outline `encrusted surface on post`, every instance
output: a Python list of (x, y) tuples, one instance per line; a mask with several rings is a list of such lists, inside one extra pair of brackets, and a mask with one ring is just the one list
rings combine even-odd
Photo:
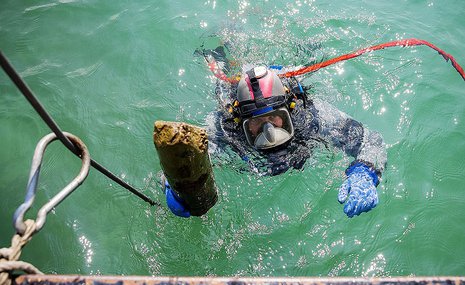
[(217, 201), (217, 193), (210, 161), (208, 153), (208, 138), (206, 130), (195, 126), (180, 122), (176, 122), (156, 121), (154, 125), (154, 132), (153, 137), (155, 146), (159, 156), (161, 166), (166, 177), (171, 187), (185, 201), (192, 216), (200, 216), (206, 213)]

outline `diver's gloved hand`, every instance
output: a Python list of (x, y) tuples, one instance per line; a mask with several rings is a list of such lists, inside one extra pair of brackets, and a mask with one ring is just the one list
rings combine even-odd
[(339, 189), (338, 200), (342, 205), (345, 201), (344, 209), (343, 209), (349, 218), (359, 215), (363, 212), (368, 212), (378, 204), (378, 196), (376, 188), (379, 182), (378, 176), (374, 170), (362, 162), (357, 162), (348, 168), (346, 171), (347, 178)]
[(182, 198), (177, 195), (171, 188), (167, 180), (163, 178), (162, 182), (164, 180), (165, 193), (166, 197), (167, 205), (171, 212), (177, 216), (186, 218), (190, 217), (190, 213), (187, 209), (185, 203)]

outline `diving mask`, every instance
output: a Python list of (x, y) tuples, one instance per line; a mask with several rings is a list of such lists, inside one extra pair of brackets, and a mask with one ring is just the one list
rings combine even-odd
[(283, 107), (263, 114), (245, 119), (243, 123), (243, 127), (248, 143), (256, 148), (260, 150), (273, 148), (283, 144), (290, 140), (294, 134), (294, 130), (288, 110)]

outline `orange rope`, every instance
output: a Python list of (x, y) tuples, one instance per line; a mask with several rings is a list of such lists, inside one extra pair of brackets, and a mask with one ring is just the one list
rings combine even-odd
[(288, 72), (280, 75), (282, 77), (291, 77), (307, 73), (316, 71), (320, 69), (336, 63), (342, 61), (357, 57), (365, 53), (371, 52), (371, 51), (383, 49), (388, 47), (403, 46), (403, 47), (408, 46), (425, 45), (435, 50), (445, 58), (446, 62), (450, 60), (452, 65), (462, 77), (465, 81), (465, 74), (463, 69), (456, 61), (452, 55), (448, 54), (434, 45), (426, 41), (412, 38), (413, 39), (408, 39), (393, 41), (377, 45), (359, 50), (352, 53), (346, 54), (323, 62), (306, 67), (293, 71)]
[(213, 75), (219, 79), (232, 84), (239, 82), (239, 80), (237, 77), (231, 78), (227, 77), (227, 76), (218, 65), (216, 61), (213, 58), (210, 62), (205, 58), (207, 62), (209, 69), (212, 71)]

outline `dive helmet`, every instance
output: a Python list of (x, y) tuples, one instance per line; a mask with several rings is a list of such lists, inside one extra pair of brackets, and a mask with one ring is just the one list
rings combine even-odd
[(282, 145), (291, 139), (294, 134), (294, 130), (287, 105), (287, 99), (285, 89), (279, 77), (272, 71), (263, 66), (259, 66), (249, 70), (244, 74), (239, 82), (237, 89), (237, 98), (239, 114), (242, 120), (242, 126), (249, 144), (257, 149), (261, 150), (273, 148)]

